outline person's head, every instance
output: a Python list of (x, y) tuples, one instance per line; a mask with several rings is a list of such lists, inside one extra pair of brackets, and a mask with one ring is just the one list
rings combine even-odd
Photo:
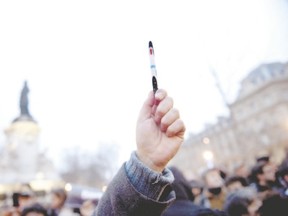
[(277, 172), (277, 176), (278, 180), (282, 186), (282, 187), (287, 188), (288, 188), (288, 167), (287, 165), (283, 165), (281, 166), (280, 166)]
[(169, 167), (169, 168), (172, 172), (175, 179), (173, 183), (172, 182), (172, 187), (176, 194), (176, 199), (179, 200), (189, 200), (193, 201), (194, 200), (194, 196), (192, 193), (191, 187), (189, 183), (182, 173), (178, 168), (174, 167)]
[(276, 178), (277, 166), (275, 166), (275, 164), (271, 162), (269, 162), (265, 164), (263, 168), (263, 170), (264, 176), (266, 181), (269, 181), (274, 182)]
[(189, 181), (189, 182), (191, 189), (192, 193), (194, 196), (195, 197), (196, 197), (202, 193), (204, 188), (204, 184), (199, 180), (193, 180), (195, 179)]
[(28, 192), (15, 192), (17, 193), (13, 193), (12, 198), (13, 202), (13, 206), (15, 207), (19, 207), (21, 209), (32, 204), (34, 202), (34, 198), (33, 194), (32, 194)]
[(268, 163), (270, 161), (270, 157), (267, 155), (264, 155), (260, 156), (256, 158), (256, 162), (259, 163), (259, 162), (262, 163), (260, 162)]
[(287, 198), (282, 198), (279, 193), (274, 192), (270, 192), (265, 195), (267, 196), (263, 198), (263, 203), (259, 210), (259, 212), (260, 216), (287, 216), (288, 208), (288, 202)]
[(247, 187), (248, 188), (243, 188), (233, 192), (229, 194), (225, 202), (224, 207), (224, 211), (230, 216), (253, 216), (257, 215), (257, 212), (262, 203), (260, 199), (257, 196), (257, 192), (251, 188)]
[(55, 209), (59, 209), (63, 207), (67, 198), (67, 194), (65, 190), (66, 189), (58, 188), (60, 189), (55, 189), (51, 191), (51, 207)]
[(213, 168), (206, 170), (202, 175), (205, 188), (208, 193), (208, 196), (217, 196), (221, 194), (222, 194), (223, 190), (224, 182), (226, 175), (224, 172), (217, 168)]
[(0, 215), (3, 216), (20, 216), (21, 213), (19, 208), (14, 207), (7, 205), (0, 207)]
[(249, 170), (247, 166), (243, 163), (236, 165), (233, 172), (235, 175), (240, 176), (246, 178), (249, 176)]
[(248, 186), (248, 182), (247, 181), (244, 177), (238, 176), (232, 176), (228, 177), (225, 181), (225, 185), (228, 193), (233, 192), (242, 188)]
[(251, 173), (251, 178), (252, 182), (254, 182), (262, 184), (264, 183), (264, 184), (270, 181), (275, 181), (276, 177), (276, 169), (275, 165), (269, 162), (263, 162), (263, 161), (258, 163), (252, 168)]
[(85, 216), (89, 216), (92, 215), (93, 212), (96, 206), (96, 202), (92, 200), (85, 200), (82, 204), (80, 208), (81, 215)]
[(21, 216), (48, 216), (46, 209), (41, 205), (37, 203), (36, 203), (34, 204), (33, 204), (24, 208), (21, 214)]
[(205, 170), (207, 171), (203, 173), (203, 180), (207, 188), (218, 188), (223, 186), (224, 184), (224, 178), (222, 171), (216, 168), (212, 168), (212, 169)]

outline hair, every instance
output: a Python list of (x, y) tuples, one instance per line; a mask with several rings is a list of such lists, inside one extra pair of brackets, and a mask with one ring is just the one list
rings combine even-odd
[(52, 190), (52, 191), (51, 193), (55, 195), (57, 197), (61, 199), (62, 201), (61, 205), (63, 206), (67, 198), (67, 194), (65, 190), (66, 189), (59, 188), (57, 189)]
[(249, 177), (250, 183), (255, 182), (253, 183), (258, 182), (258, 177), (256, 177), (260, 174), (263, 174), (263, 170), (264, 166), (268, 163), (261, 161), (263, 162), (258, 162), (257, 164), (252, 167), (251, 172)]
[(194, 180), (190, 180), (189, 183), (190, 186), (192, 190), (194, 188), (199, 188), (202, 194), (205, 185), (204, 185), (203, 181), (192, 179)]
[(232, 176), (228, 177), (225, 181), (225, 185), (226, 187), (234, 183), (235, 182), (240, 182), (240, 184), (244, 187), (248, 186), (248, 182), (247, 181), (244, 177), (238, 176)]
[(173, 167), (169, 167), (169, 168), (173, 174), (173, 175), (175, 179), (173, 183), (172, 182), (172, 187), (174, 190), (176, 194), (176, 199), (179, 200), (189, 200), (193, 201), (195, 197), (194, 196), (191, 189), (193, 189), (192, 188), (188, 181), (184, 176), (182, 172), (176, 167), (172, 166)]
[(209, 173), (215, 171), (217, 171), (218, 172), (220, 177), (221, 177), (224, 181), (226, 177), (226, 173), (222, 170), (218, 168), (214, 167), (212, 168), (210, 168), (206, 170), (202, 173), (202, 177), (203, 181), (206, 181), (206, 177), (208, 174)]
[(38, 203), (35, 203), (29, 206), (24, 208), (21, 214), (21, 216), (26, 216), (27, 214), (32, 212), (37, 213), (43, 214), (43, 216), (48, 216), (47, 211), (42, 205)]
[(259, 209), (260, 216), (275, 216), (273, 215), (282, 216), (286, 216), (288, 211), (288, 202), (287, 198), (282, 198), (278, 193), (274, 192), (270, 192), (264, 197), (262, 206)]
[(241, 216), (248, 213), (248, 207), (253, 201), (257, 196), (257, 195), (256, 191), (251, 188), (243, 188), (230, 194), (228, 196), (224, 204), (224, 211), (229, 215), (237, 216)]
[(268, 156), (263, 156), (256, 158), (256, 161), (257, 163), (262, 162), (266, 162), (266, 163), (270, 161), (270, 157)]
[(282, 165), (280, 166), (279, 167), (279, 168), (277, 172), (277, 175), (280, 177), (285, 177), (283, 176), (288, 175), (288, 166), (286, 165)]

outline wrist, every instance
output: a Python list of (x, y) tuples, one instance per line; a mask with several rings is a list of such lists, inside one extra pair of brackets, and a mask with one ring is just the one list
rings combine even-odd
[(148, 157), (143, 155), (137, 150), (136, 153), (137, 156), (140, 161), (152, 170), (159, 173), (162, 173), (165, 168), (165, 165), (156, 164), (152, 159)]

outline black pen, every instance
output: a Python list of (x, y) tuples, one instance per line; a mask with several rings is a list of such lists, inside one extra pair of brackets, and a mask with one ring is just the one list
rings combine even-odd
[(155, 62), (155, 58), (153, 45), (151, 41), (149, 41), (149, 50), (150, 62), (150, 66), (152, 77), (152, 83), (153, 89), (154, 95), (155, 93), (158, 89), (157, 78), (157, 72)]

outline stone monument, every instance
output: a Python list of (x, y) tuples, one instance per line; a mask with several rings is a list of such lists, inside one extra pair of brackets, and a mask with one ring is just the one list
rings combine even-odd
[(29, 110), (29, 101), (28, 96), (29, 90), (27, 81), (25, 81), (20, 95), (20, 99), (19, 103), (20, 113), (18, 117), (14, 119), (8, 128), (6, 128), (4, 132), (6, 136), (6, 143), (0, 157), (0, 174), (1, 172), (0, 184), (14, 184), (29, 183), (39, 178), (39, 173), (41, 174), (42, 178), (59, 179), (59, 178), (51, 161), (45, 156), (45, 152), (40, 152), (39, 143), (40, 128), (32, 116)]

